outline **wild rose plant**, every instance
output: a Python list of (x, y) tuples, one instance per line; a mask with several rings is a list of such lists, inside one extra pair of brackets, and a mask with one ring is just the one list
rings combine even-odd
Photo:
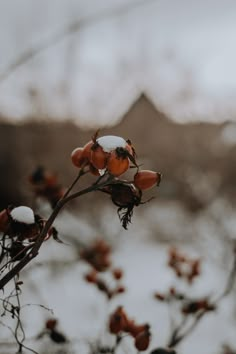
[[(28, 349), (24, 344), (25, 335), (20, 321), (20, 301), (21, 287), (23, 283), (20, 279), (20, 273), (38, 254), (42, 244), (51, 237), (60, 243), (57, 230), (53, 226), (54, 221), (63, 207), (71, 201), (91, 192), (100, 192), (108, 195), (116, 207), (123, 228), (127, 229), (132, 217), (134, 208), (144, 203), (143, 199), (143, 191), (159, 186), (161, 179), (161, 173), (147, 170), (141, 170), (138, 164), (136, 153), (131, 141), (118, 136), (105, 136), (99, 137), (97, 132), (83, 147), (76, 147), (71, 154), (71, 160), (78, 173), (70, 187), (66, 190), (58, 183), (57, 176), (40, 166), (30, 175), (29, 180), (35, 195), (48, 201), (52, 208), (51, 214), (46, 220), (27, 206), (8, 206), (0, 212), (1, 252), (0, 256), (1, 268), (0, 289), (4, 289), (6, 285), (12, 281), (14, 282), (14, 296), (17, 300), (18, 306), (14, 305), (10, 300), (11, 295), (7, 299), (4, 309), (4, 313), (9, 313), (18, 320), (15, 334), (15, 338), (21, 353), (23, 348)], [(90, 272), (85, 275), (85, 281), (95, 285), (99, 291), (105, 294), (108, 300), (124, 292), (125, 288), (122, 284), (123, 271), (119, 268), (112, 267), (109, 258), (110, 248), (101, 240), (90, 247), (82, 250), (80, 255), (83, 260), (89, 263), (92, 268)], [(146, 350), (149, 344), (151, 333), (148, 325), (137, 325), (131, 319), (122, 330), (134, 337), (134, 346), (140, 351)], [(53, 341), (62, 343), (66, 342), (65, 336), (56, 329), (56, 319), (49, 319), (46, 323), (44, 333), (48, 334)], [(83, 189), (73, 192), (74, 187), (78, 185), (81, 178), (88, 174), (94, 176), (95, 180), (92, 184)], [(103, 270), (109, 270), (116, 284), (112, 289), (101, 276)], [(133, 177), (125, 180), (124, 175), (128, 170), (132, 172)], [(19, 339), (19, 329), (23, 339)], [(118, 335), (117, 344), (121, 340)]]

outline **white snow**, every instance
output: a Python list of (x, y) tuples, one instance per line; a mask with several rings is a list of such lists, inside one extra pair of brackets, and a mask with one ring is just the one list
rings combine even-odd
[(101, 177), (102, 176), (105, 174), (106, 170), (107, 169), (100, 169), (98, 170)]
[(98, 144), (102, 147), (104, 151), (109, 153), (110, 152), (114, 150), (118, 147), (120, 147), (125, 148), (125, 147), (127, 143), (122, 137), (110, 135), (106, 135), (108, 136), (104, 136), (97, 139)]
[(13, 209), (10, 214), (13, 219), (14, 220), (22, 223), (29, 224), (33, 224), (35, 221), (33, 210), (31, 208), (24, 206), (20, 206)]

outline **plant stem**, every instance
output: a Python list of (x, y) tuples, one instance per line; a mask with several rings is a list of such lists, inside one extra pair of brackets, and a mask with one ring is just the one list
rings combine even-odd
[(27, 253), (25, 257), (16, 264), (0, 281), (0, 290), (4, 288), (4, 286), (18, 274), (28, 263), (38, 255), (38, 252), (48, 232), (59, 213), (62, 208), (63, 208), (65, 204), (74, 199), (91, 192), (96, 191), (100, 188), (112, 183), (110, 179), (102, 183), (95, 183), (88, 187), (82, 190), (70, 195), (69, 194), (72, 189), (79, 179), (85, 172), (80, 172), (67, 191), (61, 199), (59, 200), (47, 221), (43, 229), (39, 235), (35, 243), (29, 253)]
[[(184, 332), (184, 327), (187, 319), (186, 316), (183, 320), (175, 329), (172, 333), (171, 337), (168, 343), (168, 347), (175, 347), (191, 333), (202, 319), (209, 311), (207, 310), (203, 310), (203, 311), (196, 314), (193, 320), (192, 324), (189, 325)], [(233, 287), (236, 275), (236, 257), (235, 246), (234, 248), (234, 252), (233, 257), (234, 255), (233, 263), (224, 289), (221, 295), (216, 298), (215, 300), (210, 303), (216, 307), (231, 291)]]

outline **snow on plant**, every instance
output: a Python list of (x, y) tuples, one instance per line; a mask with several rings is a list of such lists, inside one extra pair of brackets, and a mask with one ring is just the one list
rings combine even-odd
[[(12, 317), (18, 319), (14, 335), (19, 347), (19, 353), (26, 347), (24, 344), (25, 336), (20, 317), (21, 308), (20, 303), (21, 286), (23, 283), (20, 279), (20, 273), (38, 254), (43, 243), (52, 237), (59, 242), (57, 230), (52, 226), (62, 208), (71, 201), (92, 192), (100, 192), (109, 195), (113, 204), (117, 206), (117, 211), (123, 228), (127, 229), (132, 217), (134, 208), (145, 203), (142, 199), (143, 191), (159, 185), (161, 180), (161, 173), (147, 170), (142, 171), (138, 164), (135, 150), (130, 140), (126, 140), (121, 137), (113, 136), (104, 136), (99, 138), (97, 132), (84, 147), (78, 147), (72, 151), (71, 158), (73, 164), (78, 170), (78, 174), (68, 189), (64, 190), (58, 182), (56, 176), (40, 167), (30, 176), (29, 180), (36, 195), (47, 199), (52, 207), (51, 215), (45, 219), (26, 206), (13, 207), (9, 206), (0, 212), (1, 251), (0, 258), (1, 263), (0, 270), (0, 289), (4, 290), (8, 283), (14, 281), (14, 289), (5, 299), (1, 299), (3, 303), (4, 314), (10, 313)], [(80, 252), (81, 258), (90, 264), (93, 269), (84, 277), (88, 282), (92, 283), (110, 299), (115, 295), (121, 294), (125, 290), (121, 283), (123, 273), (121, 269), (112, 267), (109, 258), (110, 248), (100, 241)], [(121, 330), (130, 333), (135, 339), (135, 347), (140, 351), (147, 350), (150, 338), (149, 326), (142, 327), (142, 331), (137, 331), (137, 327), (132, 321), (132, 331), (130, 326)], [(109, 269), (116, 283), (114, 288), (110, 288), (97, 273)], [(79, 184), (80, 179), (90, 173), (96, 177), (95, 181), (83, 189), (73, 191)], [(45, 325), (50, 334), (51, 339), (62, 338), (53, 327), (49, 327), (50, 321)], [(122, 177), (128, 169), (134, 171), (132, 178), (128, 180)], [(16, 305), (12, 302), (11, 298), (16, 298)], [(117, 345), (121, 338), (117, 336)], [(33, 352), (35, 350), (27, 348)], [(116, 346), (113, 351), (115, 354)]]
[(20, 207), (13, 208), (10, 213), (10, 215), (15, 222), (23, 223), (26, 224), (33, 224), (35, 223), (35, 219), (33, 211), (31, 208), (24, 206), (18, 206)]
[[(99, 138), (97, 133), (84, 146), (75, 148), (71, 154), (71, 161), (78, 171), (77, 177), (66, 191), (58, 181), (57, 176), (40, 166), (28, 177), (35, 195), (47, 200), (53, 209), (47, 220), (27, 206), (21, 206), (17, 207), (9, 206), (0, 212), (1, 251), (0, 256), (0, 289), (4, 290), (1, 316), (10, 315), (16, 322), (15, 329), (11, 331), (17, 343), (19, 354), (25, 349), (37, 354), (34, 349), (26, 347), (25, 342), (26, 337), (21, 319), (22, 307), (20, 298), (23, 283), (20, 272), (37, 256), (43, 243), (50, 238), (62, 243), (53, 224), (61, 209), (70, 201), (92, 192), (99, 192), (108, 195), (116, 207), (123, 228), (127, 229), (135, 208), (143, 203), (143, 192), (160, 184), (161, 180), (161, 173), (153, 171), (140, 169), (135, 150), (130, 140), (115, 136), (104, 136)], [(233, 244), (233, 254), (234, 260), (225, 287), (214, 296), (210, 295), (194, 298), (172, 286), (166, 293), (155, 292), (154, 297), (171, 308), (171, 333), (165, 347), (153, 349), (149, 354), (176, 354), (176, 348), (196, 327), (203, 317), (217, 309), (221, 300), (232, 290), (236, 273), (236, 253)], [(84, 275), (84, 280), (92, 286), (105, 298), (108, 307), (112, 300), (127, 290), (123, 282), (124, 270), (114, 265), (112, 261), (112, 247), (100, 237), (87, 246), (80, 244), (77, 250), (80, 260), (86, 263), (90, 268)], [(125, 338), (129, 337), (134, 351), (143, 352), (148, 350), (154, 332), (149, 323), (145, 322), (138, 322), (128, 315), (124, 306), (117, 306), (107, 317), (107, 332), (113, 339), (113, 343), (105, 345), (97, 340), (90, 345), (90, 354), (108, 353), (113, 354), (121, 352), (121, 346)], [(179, 251), (176, 247), (172, 247), (169, 252), (168, 266), (173, 270), (179, 281), (185, 281), (190, 287), (201, 274), (201, 261), (198, 257), (194, 259)], [(70, 343), (70, 339), (58, 329), (58, 320), (50, 316), (45, 322), (42, 329), (38, 334), (37, 339), (47, 336), (55, 343), (62, 345)], [(94, 182), (82, 189), (78, 188), (80, 179), (87, 175), (94, 175)], [(9, 295), (5, 295), (8, 290), (6, 284), (14, 285)], [(226, 348), (223, 353), (235, 353)], [(129, 170), (128, 180), (124, 174)]]

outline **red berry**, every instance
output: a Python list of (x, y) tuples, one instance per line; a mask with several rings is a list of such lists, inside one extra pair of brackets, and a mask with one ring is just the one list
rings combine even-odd
[(48, 319), (46, 322), (46, 328), (52, 330), (56, 327), (57, 323), (57, 320), (55, 319)]
[(91, 272), (85, 275), (85, 280), (90, 283), (96, 283), (97, 279), (97, 274), (96, 270), (92, 270)]
[(88, 158), (84, 157), (84, 149), (81, 147), (77, 147), (79, 148), (74, 149), (71, 154), (71, 158), (72, 162), (75, 166), (79, 168), (83, 167), (86, 163)]
[(150, 331), (148, 330), (142, 331), (144, 332), (139, 333), (135, 339), (135, 347), (140, 351), (144, 351), (148, 348), (150, 341), (150, 336), (151, 338)]
[(116, 269), (113, 269), (112, 273), (114, 278), (117, 280), (121, 279), (123, 275), (123, 273), (122, 269), (118, 268), (114, 268)]
[(91, 162), (95, 168), (100, 169), (105, 169), (107, 164), (107, 160), (109, 155), (106, 151), (105, 153), (103, 149), (100, 145), (96, 143), (92, 146), (91, 151)]
[(142, 190), (146, 190), (159, 185), (161, 180), (161, 175), (160, 173), (148, 170), (144, 170), (137, 172), (134, 177), (134, 184), (138, 189)]
[(129, 167), (129, 158), (126, 156), (119, 156), (116, 151), (112, 151), (108, 159), (107, 165), (107, 169), (110, 174), (117, 177), (121, 175), (127, 171)]

